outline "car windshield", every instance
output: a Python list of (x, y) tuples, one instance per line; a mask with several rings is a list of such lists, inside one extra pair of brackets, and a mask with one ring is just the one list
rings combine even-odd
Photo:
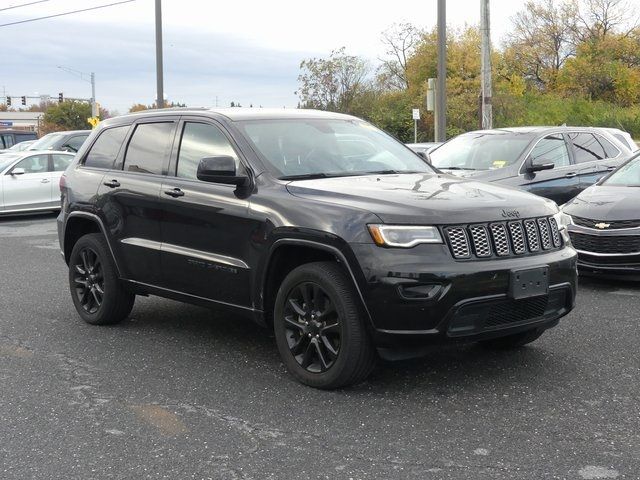
[(64, 137), (64, 134), (58, 133), (52, 133), (46, 135), (40, 139), (29, 146), (28, 150), (46, 150), (51, 149), (54, 144), (58, 141)]
[(627, 186), (640, 187), (640, 155), (637, 155), (628, 162), (623, 165), (602, 183), (603, 185), (614, 186)]
[(29, 141), (23, 141), (16, 144), (10, 148), (10, 150), (20, 152), (25, 150), (31, 145), (36, 142), (31, 140)]
[(380, 130), (361, 120), (321, 119), (289, 120), (254, 120), (238, 122), (239, 128), (268, 163), (268, 167), (280, 178), (285, 179), (312, 177), (402, 173), (436, 173), (425, 161), (402, 144)]
[(475, 132), (460, 135), (452, 139), (430, 153), (430, 158), (434, 166), (441, 169), (480, 170), (490, 170), (503, 168), (516, 162), (525, 148), (531, 142), (531, 137), (523, 135), (504, 133), (499, 134)]
[(17, 159), (21, 157), (19, 156), (21, 155), (11, 154), (0, 155), (0, 171), (4, 170), (4, 169)]

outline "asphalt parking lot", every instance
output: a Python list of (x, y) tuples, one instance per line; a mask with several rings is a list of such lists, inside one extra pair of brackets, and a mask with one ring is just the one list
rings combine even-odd
[(380, 365), (366, 383), (343, 391), (321, 392), (295, 383), (281, 364), (272, 338), (249, 321), (157, 298), (139, 298), (129, 321), (114, 327), (93, 327), (80, 322), (68, 294), (65, 265), (59, 257), (54, 214), (0, 218), (0, 479), (171, 478), (255, 479), (354, 478), (477, 479), (640, 479), (640, 326), (640, 286), (582, 279), (577, 309), (530, 347), (514, 352), (490, 353), (474, 345), (436, 348), (424, 359)]

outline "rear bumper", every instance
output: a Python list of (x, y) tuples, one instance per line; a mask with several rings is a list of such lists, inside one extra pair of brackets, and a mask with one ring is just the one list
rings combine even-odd
[[(363, 295), (373, 322), (372, 334), (377, 347), (393, 347), (465, 340), (470, 341), (499, 337), (534, 328), (549, 328), (573, 309), (577, 284), (577, 256), (575, 250), (569, 247), (544, 254), (484, 261), (455, 262), (442, 245), (422, 245), (409, 250), (381, 249), (373, 245), (351, 245), (360, 263), (367, 282), (363, 290)], [(549, 294), (518, 300), (509, 297), (511, 271), (546, 266), (549, 270)], [(418, 291), (422, 296), (406, 295)]]

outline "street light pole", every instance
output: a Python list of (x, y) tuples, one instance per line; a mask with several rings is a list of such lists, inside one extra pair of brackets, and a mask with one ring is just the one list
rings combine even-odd
[(442, 142), (446, 141), (446, 0), (438, 0), (437, 7), (437, 84), (436, 88), (435, 123), (435, 141)]
[(490, 0), (480, 0), (481, 4), (481, 22), (480, 26), (481, 34), (481, 83), (482, 97), (481, 101), (482, 129), (492, 129), (492, 89), (491, 66), (490, 22)]
[(162, 38), (162, 23), (161, 0), (155, 0), (155, 23), (156, 45), (156, 62), (157, 84), (157, 98), (156, 102), (157, 108), (164, 108), (163, 77), (163, 61)]
[(91, 108), (92, 114), (91, 114), (94, 118), (99, 116), (99, 113), (96, 102), (95, 85), (95, 73), (91, 72), (90, 76), (92, 93), (91, 100)]

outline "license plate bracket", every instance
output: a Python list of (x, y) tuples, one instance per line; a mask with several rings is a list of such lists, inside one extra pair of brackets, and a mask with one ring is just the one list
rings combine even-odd
[(509, 296), (516, 300), (548, 294), (549, 286), (549, 266), (543, 266), (534, 268), (518, 270), (512, 270), (510, 273), (510, 279)]

